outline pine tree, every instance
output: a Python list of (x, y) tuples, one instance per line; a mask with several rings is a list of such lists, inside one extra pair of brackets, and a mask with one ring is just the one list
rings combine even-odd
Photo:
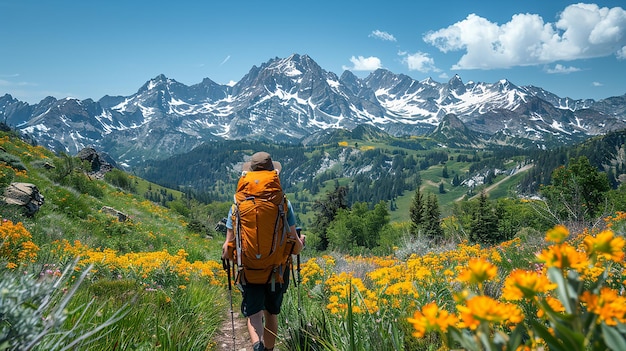
[(486, 244), (493, 244), (498, 242), (502, 239), (499, 233), (499, 220), (492, 205), (489, 202), (486, 193), (481, 191), (478, 201), (478, 205), (472, 217), (472, 221), (470, 229), (470, 240), (475, 243)]
[(438, 203), (437, 196), (433, 194), (430, 194), (427, 200), (425, 214), (425, 225), (424, 232), (427, 237), (431, 240), (438, 240), (443, 238), (443, 229), (441, 225), (440, 211)]
[(317, 249), (322, 250), (326, 250), (328, 246), (327, 230), (329, 225), (334, 219), (340, 209), (348, 209), (347, 198), (348, 189), (343, 186), (336, 188), (333, 192), (329, 192), (324, 200), (317, 200), (313, 206), (313, 210), (317, 211), (316, 221), (313, 230), (315, 231), (321, 240)]
[(411, 205), (409, 209), (411, 222), (411, 234), (415, 237), (417, 237), (419, 232), (420, 227), (423, 225), (424, 219), (424, 201), (423, 196), (420, 191), (420, 188), (418, 187), (415, 192)]
[(368, 248), (373, 248), (379, 244), (380, 234), (381, 231), (384, 226), (389, 223), (389, 213), (387, 209), (387, 204), (383, 201), (382, 201), (375, 205), (374, 209), (368, 212), (364, 217), (364, 222), (366, 230), (365, 233), (366, 235), (364, 244)]
[(461, 182), (459, 176), (456, 174), (455, 174), (452, 181), (452, 185), (456, 187), (457, 186), (459, 186)]

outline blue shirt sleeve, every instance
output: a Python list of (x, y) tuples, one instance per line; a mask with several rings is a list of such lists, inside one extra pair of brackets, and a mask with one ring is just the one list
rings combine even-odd
[(288, 208), (287, 221), (290, 227), (296, 225), (296, 220), (294, 211), (290, 201), (288, 199), (287, 202)]
[(231, 229), (233, 229), (232, 216), (232, 205), (229, 210), (228, 215), (226, 221), (226, 228)]

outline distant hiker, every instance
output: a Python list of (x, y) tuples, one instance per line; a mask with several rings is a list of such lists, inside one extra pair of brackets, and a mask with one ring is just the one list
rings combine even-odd
[(248, 328), (254, 351), (273, 350), (278, 330), (278, 316), (289, 281), (289, 268), (292, 254), (298, 254), (304, 246), (304, 236), (300, 238), (296, 229), (295, 215), (292, 206), (283, 193), (278, 175), (281, 169), (281, 164), (272, 160), (267, 152), (257, 152), (244, 164), (242, 175), (238, 182), (237, 190), (234, 196), (234, 203), (229, 212), (226, 225), (226, 239), (223, 245), (222, 259), (227, 260), (234, 260), (237, 267), (237, 281), (243, 296), (241, 308), (242, 314), (247, 318)]

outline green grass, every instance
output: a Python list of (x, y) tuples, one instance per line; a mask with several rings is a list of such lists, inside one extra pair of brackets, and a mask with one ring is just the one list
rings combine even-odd
[(83, 290), (74, 303), (75, 307), (94, 299), (100, 308), (91, 315), (93, 325), (97, 325), (108, 318), (126, 303), (132, 305), (127, 314), (117, 323), (115, 332), (103, 332), (97, 336), (102, 337), (90, 350), (152, 350), (156, 349), (171, 350), (194, 350), (203, 351), (211, 346), (223, 318), (222, 312), (227, 308), (222, 289), (199, 281), (187, 285), (185, 289), (146, 289), (135, 282), (126, 280), (116, 281), (102, 280)]
[[(166, 190), (178, 198), (182, 194), (132, 176), (135, 187), (135, 194), (122, 191), (104, 181), (84, 178), (78, 173), (74, 176), (78, 180), (64, 186), (52, 180), (57, 178), (58, 169), (45, 169), (41, 164), (54, 161), (56, 157), (45, 149), (31, 146), (0, 132), (0, 145), (17, 160), (19, 156), (27, 172), (11, 172), (10, 181), (34, 183), (45, 198), (45, 203), (33, 217), (25, 217), (18, 209), (8, 206), (0, 206), (0, 217), (16, 223), (21, 221), (32, 236), (32, 241), (40, 248), (36, 262), (22, 262), (16, 270), (7, 269), (4, 257), (0, 256), (0, 272), (19, 275), (25, 271), (37, 273), (45, 267), (63, 267), (68, 263), (56, 244), (64, 240), (72, 244), (76, 241), (91, 250), (111, 249), (119, 255), (127, 253), (149, 254), (166, 251), (173, 255), (183, 249), (187, 254), (186, 259), (189, 263), (196, 262), (219, 261), (224, 236), (214, 232), (211, 240), (203, 233), (190, 232), (186, 227), (187, 219), (175, 212), (145, 199), (142, 195), (150, 188), (154, 191)], [(93, 337), (93, 344), (82, 343), (76, 350), (207, 350), (214, 346), (215, 334), (225, 316), (227, 292), (221, 285), (211, 285), (208, 279), (193, 275), (185, 278), (172, 271), (159, 277), (133, 277), (132, 272), (108, 271), (107, 265), (99, 264), (78, 288), (68, 306), (69, 314), (63, 328), (54, 333), (80, 335), (109, 319), (122, 309), (126, 315), (111, 329), (103, 330)], [(128, 215), (128, 220), (123, 223), (99, 210), (104, 206), (112, 207)], [(49, 350), (60, 349), (69, 342), (47, 338), (41, 345), (59, 344)], [(207, 218), (208, 207), (194, 209), (198, 218)], [(94, 190), (82, 193), (70, 184)]]

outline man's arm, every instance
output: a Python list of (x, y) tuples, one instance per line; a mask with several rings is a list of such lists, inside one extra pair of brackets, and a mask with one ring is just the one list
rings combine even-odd
[(225, 259), (231, 260), (233, 259), (232, 252), (235, 246), (235, 239), (234, 232), (232, 228), (227, 228), (226, 234), (226, 238), (222, 248), (222, 258)]
[(233, 207), (231, 206), (227, 216), (225, 225), (227, 229), (226, 232), (226, 236), (225, 241), (222, 248), (222, 259), (234, 260), (234, 258), (235, 238), (233, 227), (232, 216)]
[(296, 221), (295, 214), (291, 203), (288, 199), (287, 204), (288, 206), (287, 221), (289, 225), (290, 231), (288, 239), (294, 240), (294, 245), (293, 249), (292, 254), (299, 254), (304, 247), (305, 243), (305, 235), (298, 236), (295, 223)]
[(302, 234), (299, 238), (295, 225), (291, 225), (293, 226), (290, 226), (290, 233), (288, 237), (289, 240), (293, 240), (294, 244), (292, 254), (299, 254), (304, 247), (305, 243), (305, 236), (303, 235)]

